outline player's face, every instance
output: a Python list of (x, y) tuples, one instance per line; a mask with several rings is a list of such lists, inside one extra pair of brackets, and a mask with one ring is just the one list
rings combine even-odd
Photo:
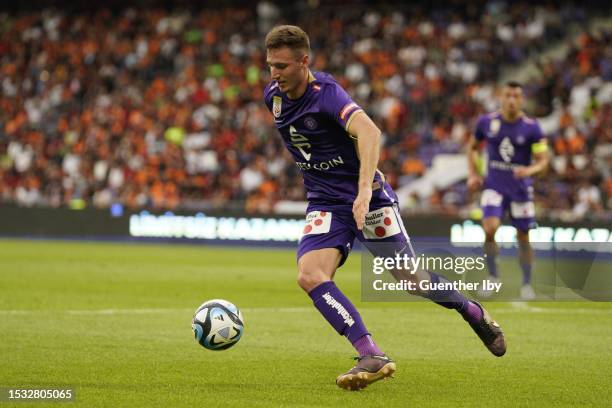
[(270, 69), (272, 79), (277, 81), (281, 92), (290, 94), (298, 88), (300, 84), (306, 80), (308, 75), (308, 55), (300, 55), (299, 51), (293, 50), (287, 47), (275, 49), (267, 49), (267, 63)]
[(514, 116), (519, 113), (522, 108), (523, 100), (523, 95), (521, 87), (515, 87), (505, 86), (502, 91), (501, 100), (501, 105), (502, 111), (512, 116)]

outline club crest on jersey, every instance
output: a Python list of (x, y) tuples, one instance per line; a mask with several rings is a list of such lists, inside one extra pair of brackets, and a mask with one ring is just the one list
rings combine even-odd
[(525, 143), (525, 139), (526, 140), (524, 135), (520, 134), (517, 137), (517, 144), (523, 145)]
[(276, 118), (280, 117), (282, 109), (282, 98), (279, 96), (273, 96), (273, 103), (272, 112), (274, 117)]
[(490, 123), (489, 133), (489, 137), (493, 137), (496, 136), (499, 131), (501, 127), (501, 121), (498, 119), (493, 119)]
[(304, 123), (305, 127), (311, 130), (313, 130), (317, 127), (317, 123), (315, 119), (309, 116), (305, 118)]

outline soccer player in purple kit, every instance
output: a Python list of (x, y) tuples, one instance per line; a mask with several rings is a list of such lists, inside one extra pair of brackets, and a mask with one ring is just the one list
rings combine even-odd
[[(523, 273), (523, 284), (521, 288), (521, 297), (527, 301), (536, 297), (531, 284), (531, 276), (533, 261), (533, 252), (529, 239), (529, 230), (535, 227), (535, 209), (533, 199), (533, 183), (532, 176), (545, 170), (549, 161), (546, 140), (537, 122), (524, 114), (522, 110), (523, 98), (522, 86), (518, 83), (511, 81), (506, 83), (501, 92), (501, 110), (481, 116), (478, 120), (468, 148), (469, 177), (467, 183), (469, 188), (473, 190), (483, 187), (481, 202), (483, 213), (482, 225), (485, 233), (484, 251), (489, 272), (493, 279), (498, 280), (496, 258), (499, 252), (495, 236), (505, 213), (509, 212), (512, 225), (516, 228), (519, 251), (519, 263)], [(481, 146), (485, 141), (488, 155), (488, 171), (484, 182), (477, 169), (478, 156)], [(479, 292), (482, 297), (491, 293)], [(532, 153), (535, 159), (532, 164)]]
[[(335, 330), (349, 340), (359, 355), (356, 366), (336, 378), (336, 384), (343, 389), (358, 390), (376, 381), (392, 375), (396, 369), (395, 362), (383, 353), (375, 342), (354, 305), (333, 282), (334, 273), (345, 261), (356, 238), (376, 255), (378, 243), (388, 244), (396, 254), (408, 249), (414, 253), (398, 211), (397, 197), (378, 168), (381, 132), (364, 111), (329, 74), (309, 71), (310, 46), (307, 34), (300, 27), (285, 25), (273, 28), (266, 36), (265, 43), (272, 82), (264, 90), (264, 99), (285, 144), (302, 173), (307, 194), (308, 206), (305, 227), (298, 246), (298, 284), (311, 298), (315, 307)], [(505, 339), (500, 328), (479, 303), (469, 300), (456, 290), (448, 289), (417, 293), (447, 308), (457, 310), (470, 325), (493, 355), (502, 356), (506, 350)], [(444, 277), (420, 270), (413, 278), (417, 280), (427, 280), (434, 284), (448, 282)]]

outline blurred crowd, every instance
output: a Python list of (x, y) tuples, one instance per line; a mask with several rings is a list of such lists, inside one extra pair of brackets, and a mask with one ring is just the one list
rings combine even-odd
[[(400, 187), (425, 174), (436, 153), (461, 153), (478, 115), (495, 108), (496, 85), (504, 70), (534, 58), (550, 44), (565, 38), (568, 23), (586, 24), (590, 14), (581, 7), (562, 5), (531, 6), (527, 3), (494, 1), (478, 2), (462, 8), (403, 9), (399, 7), (354, 5), (346, 1), (332, 7), (312, 1), (295, 4), (290, 12), (268, 1), (240, 7), (191, 10), (142, 9), (98, 10), (80, 13), (49, 10), (0, 14), (0, 200), (26, 206), (107, 207), (118, 203), (130, 208), (173, 209), (243, 208), (252, 213), (272, 213), (277, 202), (305, 200), (300, 174), (285, 149), (261, 97), (269, 78), (263, 45), (264, 34), (275, 24), (288, 23), (302, 26), (311, 36), (313, 70), (330, 71), (384, 131), (381, 168), (394, 187)], [(609, 31), (582, 32), (564, 59), (539, 62), (540, 74), (525, 84), (530, 113), (545, 117), (554, 156), (550, 171), (537, 181), (539, 208), (547, 214), (567, 218), (610, 217), (612, 206), (612, 107), (611, 100), (612, 60)], [(405, 210), (456, 213), (475, 204), (462, 183), (434, 194), (424, 202), (407, 203)]]

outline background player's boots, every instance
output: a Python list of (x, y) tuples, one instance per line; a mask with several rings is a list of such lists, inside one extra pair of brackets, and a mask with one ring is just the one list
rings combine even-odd
[[(477, 296), (480, 298), (488, 298), (492, 296), (495, 292), (491, 289), (479, 289), (477, 292)], [(500, 282), (499, 278), (490, 276), (488, 280), (493, 283), (498, 283)]]
[(533, 288), (530, 284), (526, 284), (521, 287), (520, 294), (521, 299), (526, 300), (533, 300), (537, 297)]
[(373, 356), (365, 356), (356, 358), (358, 361), (355, 367), (354, 367), (346, 373), (337, 377), (336, 384), (340, 387), (345, 389), (354, 391), (362, 389), (374, 382), (391, 376), (396, 370), (395, 362), (386, 356)]
[(503, 356), (506, 351), (506, 344), (503, 332), (499, 324), (492, 319), (492, 318), (480, 303), (474, 300), (470, 300), (480, 307), (483, 313), (482, 317), (479, 322), (469, 324), (492, 354), (499, 357)]

